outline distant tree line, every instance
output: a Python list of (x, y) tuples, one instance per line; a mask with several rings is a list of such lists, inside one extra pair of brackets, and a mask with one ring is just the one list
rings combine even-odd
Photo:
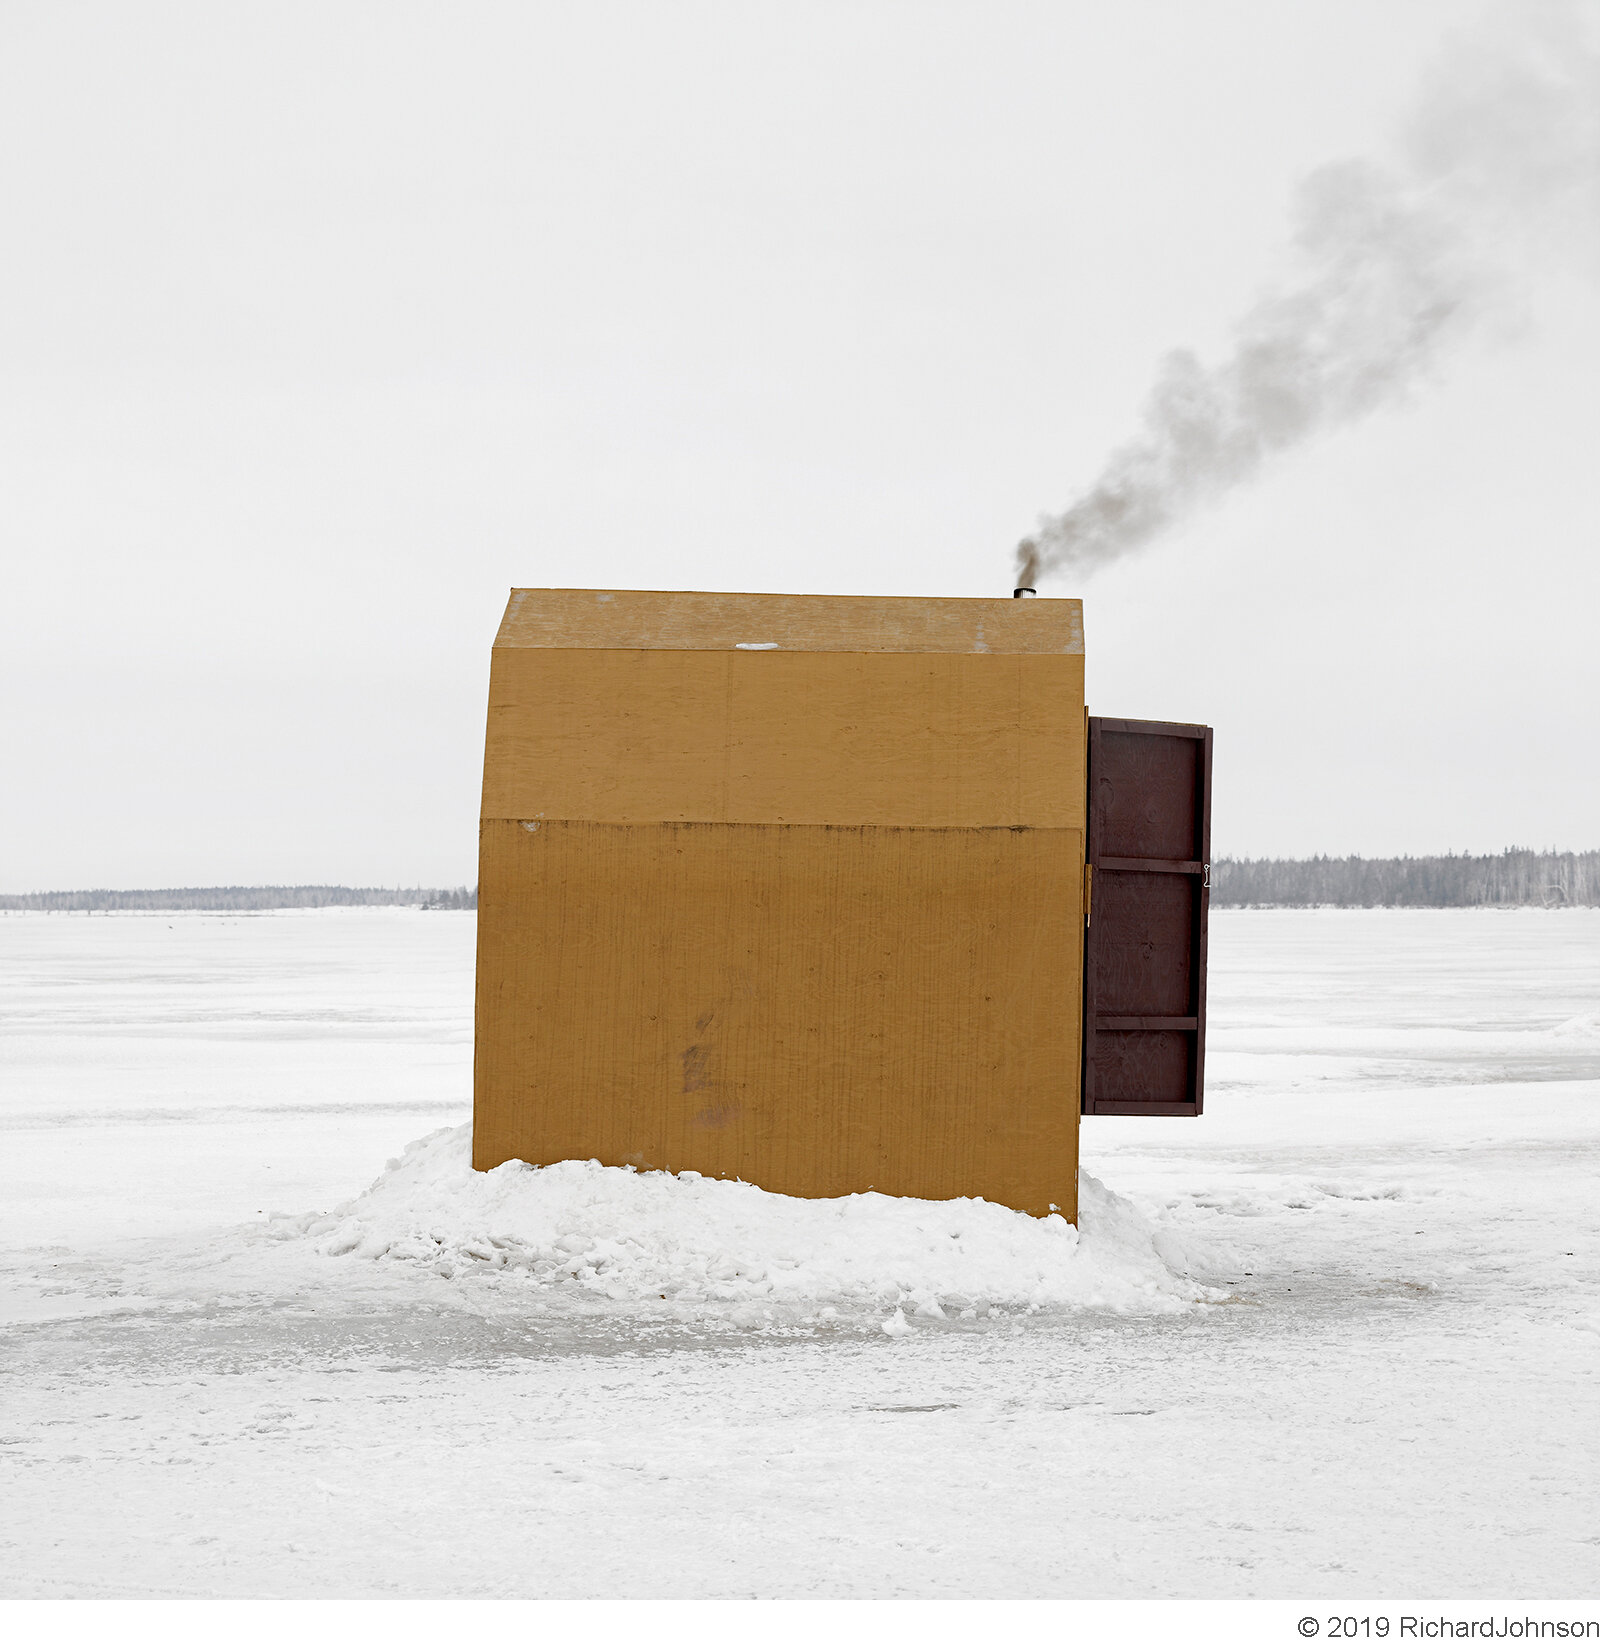
[[(1546, 854), (1514, 847), (1494, 856), (1452, 855), (1393, 858), (1220, 859), (1211, 868), (1212, 904), (1223, 907), (1256, 906), (1435, 907), (1600, 905), (1600, 852)], [(301, 885), (130, 890), (83, 890), (0, 895), (0, 911), (97, 912), (155, 910), (251, 911), (342, 906), (405, 906), (431, 910), (477, 910), (477, 889), (384, 888)]]
[(408, 906), (431, 910), (476, 910), (477, 889), (371, 888), (302, 885), (298, 886), (228, 887), (136, 890), (83, 890), (0, 895), (0, 911), (55, 911), (236, 910), (247, 911), (344, 906)]
[(1426, 856), (1380, 859), (1315, 857), (1310, 859), (1225, 859), (1212, 863), (1212, 904), (1220, 906), (1258, 906), (1431, 907), (1600, 905), (1600, 852), (1559, 853), (1510, 848), (1499, 854)]

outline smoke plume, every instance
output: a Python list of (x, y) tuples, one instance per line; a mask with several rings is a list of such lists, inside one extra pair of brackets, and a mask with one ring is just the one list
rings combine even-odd
[(1289, 276), (1260, 295), (1236, 324), (1227, 358), (1208, 366), (1187, 349), (1170, 352), (1157, 373), (1136, 434), (1113, 453), (1087, 490), (1017, 547), (1017, 584), (1033, 586), (1043, 572), (1068, 571), (1083, 577), (1147, 544), (1199, 507), (1252, 478), (1273, 455), (1407, 395), (1507, 295), (1518, 248), (1542, 253), (1600, 226), (1600, 64), (1578, 5), (1523, 3), (1505, 25), (1449, 45), (1431, 71), (1390, 163), (1354, 160), (1322, 167), (1302, 181), (1293, 198)]

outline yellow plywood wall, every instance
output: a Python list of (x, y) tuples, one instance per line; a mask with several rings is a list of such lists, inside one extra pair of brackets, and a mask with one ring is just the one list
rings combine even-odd
[(474, 1164), (572, 1158), (734, 1176), (792, 1195), (828, 1196), (869, 1189), (923, 1197), (981, 1196), (1033, 1211), (1075, 1213), (1085, 796), (1081, 618), (1077, 603), (521, 591), (515, 592), (493, 658), (481, 843)]

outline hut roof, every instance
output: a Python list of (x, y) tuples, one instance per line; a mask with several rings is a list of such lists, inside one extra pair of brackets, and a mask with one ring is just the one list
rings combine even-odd
[(514, 588), (495, 643), (497, 648), (658, 650), (691, 652), (764, 651), (871, 653), (1083, 654), (1082, 603), (1075, 599), (947, 598)]

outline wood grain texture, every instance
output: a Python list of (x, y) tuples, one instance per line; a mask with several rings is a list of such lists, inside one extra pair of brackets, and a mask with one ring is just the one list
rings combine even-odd
[(689, 652), (498, 647), (493, 656), (482, 812), (484, 818), (907, 825), (1022, 825), (1083, 830), (1086, 810), (1083, 660), (1080, 654)]
[(741, 1178), (777, 1192), (823, 1197), (870, 1189), (927, 1199), (975, 1195), (1041, 1214), (1054, 1205), (1075, 1219), (1080, 1055), (1082, 834), (1075, 829), (838, 827), (763, 823), (613, 823), (485, 819), (481, 836), (475, 1166), (581, 1158)]
[(499, 647), (576, 648), (733, 651), (745, 648), (808, 652), (1083, 654), (1082, 603), (1074, 599), (1009, 599), (842, 596), (549, 589), (513, 589), (495, 646)]

